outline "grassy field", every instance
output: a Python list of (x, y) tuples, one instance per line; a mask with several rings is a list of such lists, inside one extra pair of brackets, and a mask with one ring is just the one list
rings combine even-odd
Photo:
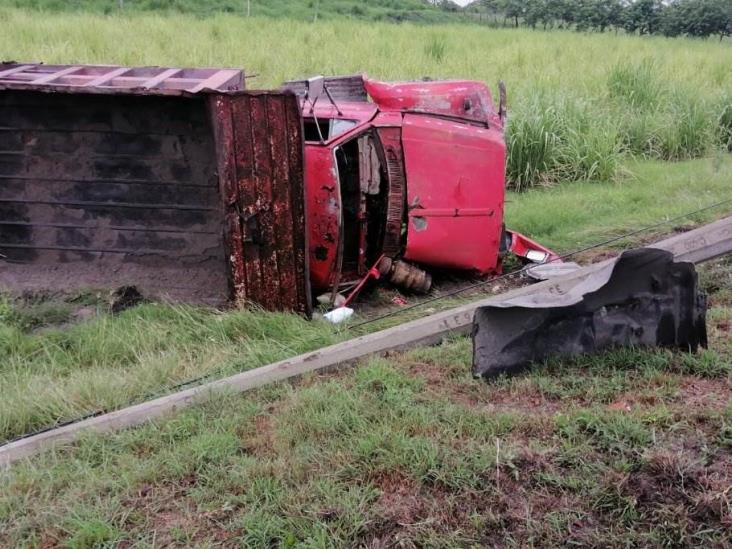
[(0, 6), (38, 10), (46, 12), (74, 12), (110, 14), (148, 12), (167, 14), (185, 13), (200, 16), (209, 16), (219, 14), (235, 14), (241, 16), (268, 17), (307, 21), (350, 18), (361, 20), (399, 22), (436, 23), (447, 20), (457, 20), (466, 19), (456, 12), (441, 10), (425, 0), (370, 0), (366, 2), (359, 0), (123, 0), (120, 8), (120, 0), (0, 0)]
[(369, 361), (343, 373), (307, 377), (296, 385), (279, 384), (242, 396), (223, 397), (165, 421), (110, 437), (88, 436), (76, 446), (52, 452), (0, 474), (0, 545), (10, 547), (193, 547), (414, 547), (557, 546), (566, 542), (586, 546), (722, 547), (730, 543), (732, 464), (732, 263), (726, 261), (702, 268), (702, 281), (714, 304), (709, 319), (711, 349), (695, 356), (663, 351), (625, 350), (567, 363), (553, 363), (525, 375), (486, 383), (469, 378), (470, 340), (461, 337), (438, 346)]
[(732, 145), (732, 49), (727, 42), (590, 34), (573, 32), (496, 29), (464, 25), (395, 25), (342, 19), (311, 23), (295, 20), (219, 15), (206, 18), (161, 14), (99, 15), (67, 13), (46, 16), (39, 12), (0, 8), (0, 51), (4, 58), (63, 63), (69, 62), (243, 67), (256, 78), (250, 81), (252, 87), (273, 87), (285, 80), (308, 75), (364, 72), (383, 79), (434, 78), (475, 78), (494, 86), (501, 78), (507, 82), (510, 100), (509, 153), (508, 177), (517, 188), (567, 180), (605, 180), (616, 178), (625, 155), (648, 158), (679, 159), (698, 157)]
[[(290, 315), (243, 311), (218, 312), (212, 310), (155, 304), (134, 308), (116, 316), (107, 314), (106, 294), (73, 296), (64, 301), (5, 302), (5, 307), (0, 306), (0, 356), (5, 356), (0, 373), (0, 441), (88, 413), (114, 409), (148, 398), (187, 380), (207, 375), (218, 377), (259, 366), (344, 339), (352, 334), (323, 323), (309, 323)], [(509, 225), (564, 253), (712, 204), (730, 196), (731, 156), (673, 164), (647, 161), (629, 165), (624, 183), (582, 183), (508, 195), (507, 218)], [(686, 228), (732, 212), (732, 203), (722, 208), (679, 221), (636, 239), (615, 243), (615, 248), (631, 246), (679, 228)], [(93, 317), (89, 322), (78, 322), (80, 314)], [(438, 305), (455, 306), (455, 299)]]
[[(719, 546), (732, 543), (732, 451), (732, 263), (728, 259), (702, 268), (702, 284), (710, 294), (710, 349), (694, 356), (662, 351), (623, 351), (540, 368), (526, 375), (487, 384), (469, 378), (470, 341), (461, 337), (436, 347), (364, 362), (356, 369), (269, 387), (243, 397), (231, 395), (149, 426), (110, 437), (91, 437), (0, 473), (0, 546), (129, 547), (196, 546), (329, 547), (555, 546), (568, 540), (578, 545)], [(506, 223), (563, 253), (731, 197), (732, 156), (724, 152), (732, 135), (732, 51), (727, 43), (468, 27), (370, 24), (345, 20), (310, 23), (233, 16), (42, 14), (5, 7), (19, 2), (0, 0), (0, 58), (65, 63), (78, 62), (245, 67), (261, 88), (299, 75), (365, 72), (380, 78), (456, 77), (508, 82), (511, 100), (510, 175), (515, 188), (560, 184), (508, 195)], [(227, 375), (344, 339), (348, 331), (288, 315), (147, 304), (111, 316), (106, 293), (87, 293), (61, 300), (0, 300), (0, 441), (83, 414), (112, 409), (162, 393), (191, 378)], [(612, 246), (617, 249), (732, 213), (729, 205)]]

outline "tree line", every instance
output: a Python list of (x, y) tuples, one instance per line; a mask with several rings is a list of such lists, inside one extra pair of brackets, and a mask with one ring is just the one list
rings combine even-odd
[(517, 27), (522, 25), (534, 28), (570, 28), (582, 31), (595, 31), (622, 30), (629, 33), (700, 37), (717, 36), (721, 39), (732, 35), (732, 0), (480, 0), (467, 9), (492, 15), (494, 23)]

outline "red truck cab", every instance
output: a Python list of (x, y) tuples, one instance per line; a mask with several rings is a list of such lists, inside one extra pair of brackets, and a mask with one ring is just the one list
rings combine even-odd
[(489, 89), (483, 83), (471, 81), (430, 81), (387, 83), (359, 77), (330, 78), (313, 85), (319, 89), (303, 92), (303, 82), (289, 84), (302, 95), (305, 147), (305, 190), (309, 236), (311, 285), (317, 292), (345, 286), (364, 276), (383, 256), (390, 266), (399, 261), (408, 288), (413, 278), (431, 267), (471, 271), (486, 275), (500, 272), (502, 254), (510, 245), (503, 227), (506, 152), (502, 108), (495, 109)]

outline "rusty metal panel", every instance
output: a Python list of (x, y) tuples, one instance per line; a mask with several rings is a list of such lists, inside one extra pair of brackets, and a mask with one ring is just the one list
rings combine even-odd
[(155, 67), (73, 66), (0, 63), (0, 286), (13, 290), (63, 290), (134, 285), (145, 295), (219, 304), (231, 299), (256, 303), (268, 309), (311, 313), (305, 221), (302, 121), (296, 96), (289, 92), (243, 92), (243, 71), (208, 69), (170, 69)]
[[(346, 76), (324, 77), (325, 85), (334, 100), (364, 102), (368, 100), (362, 75), (353, 75), (351, 76)], [(304, 97), (307, 91), (307, 80), (296, 80), (285, 82), (282, 87), (286, 90), (292, 91), (300, 97)]]
[(291, 310), (310, 315), (311, 309), (305, 216), (302, 124), (297, 98), (293, 93), (265, 92), (249, 92), (244, 94), (214, 95), (210, 100), (216, 139), (221, 187), (224, 203), (231, 276), (235, 299), (240, 302), (255, 302), (270, 310)]
[(64, 291), (134, 285), (146, 296), (219, 304), (227, 301), (230, 295), (222, 227), (222, 203), (219, 193), (216, 157), (206, 98), (52, 93), (8, 90), (0, 92), (0, 286), (15, 291)]
[(245, 88), (244, 72), (238, 69), (145, 67), (124, 67), (112, 65), (49, 65), (34, 63), (11, 63), (0, 63), (0, 90), (6, 89), (64, 92), (77, 92), (109, 94), (170, 95), (184, 95), (215, 91), (237, 91)]
[(386, 255), (393, 258), (403, 250), (402, 226), (405, 218), (406, 204), (406, 181), (401, 140), (401, 127), (387, 127), (377, 129), (384, 149), (389, 181), (389, 190), (387, 208), (387, 215), (384, 242), (382, 251)]

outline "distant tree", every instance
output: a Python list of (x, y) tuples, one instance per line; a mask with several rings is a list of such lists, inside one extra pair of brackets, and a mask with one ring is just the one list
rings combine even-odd
[(533, 29), (536, 28), (536, 24), (543, 24), (545, 29), (550, 16), (548, 2), (545, 0), (528, 0), (524, 6), (524, 20), (527, 25)]
[(525, 16), (526, 2), (522, 0), (503, 0), (503, 9), (505, 17), (513, 21), (515, 27), (519, 27), (519, 20)]
[(563, 26), (571, 26), (576, 23), (577, 15), (579, 8), (579, 0), (549, 0), (548, 8), (552, 16), (552, 21), (560, 21)]
[(621, 0), (596, 0), (595, 3), (597, 7), (598, 18), (595, 23), (594, 27), (603, 32), (609, 28), (617, 28), (622, 24), (624, 11), (624, 6)]
[(632, 2), (625, 8), (623, 16), (623, 26), (625, 30), (632, 33), (637, 31), (640, 35), (647, 34), (652, 34), (659, 31), (661, 19), (661, 15), (664, 5), (661, 0), (637, 0)]
[(721, 39), (732, 34), (732, 0), (677, 0), (664, 7), (660, 31), (667, 36), (675, 36), (684, 35), (696, 37), (708, 37), (717, 34)]
[[(732, 34), (732, 0), (480, 0), (480, 7), (494, 16), (496, 24), (501, 16), (505, 24), (517, 27), (521, 24), (534, 28), (540, 25), (545, 29), (557, 25), (563, 28), (574, 28), (578, 30), (595, 30), (601, 32), (621, 28), (631, 33), (646, 34), (664, 34), (668, 36), (685, 35), (699, 37), (718, 35), (721, 39)], [(437, 4), (441, 0), (430, 0)]]

